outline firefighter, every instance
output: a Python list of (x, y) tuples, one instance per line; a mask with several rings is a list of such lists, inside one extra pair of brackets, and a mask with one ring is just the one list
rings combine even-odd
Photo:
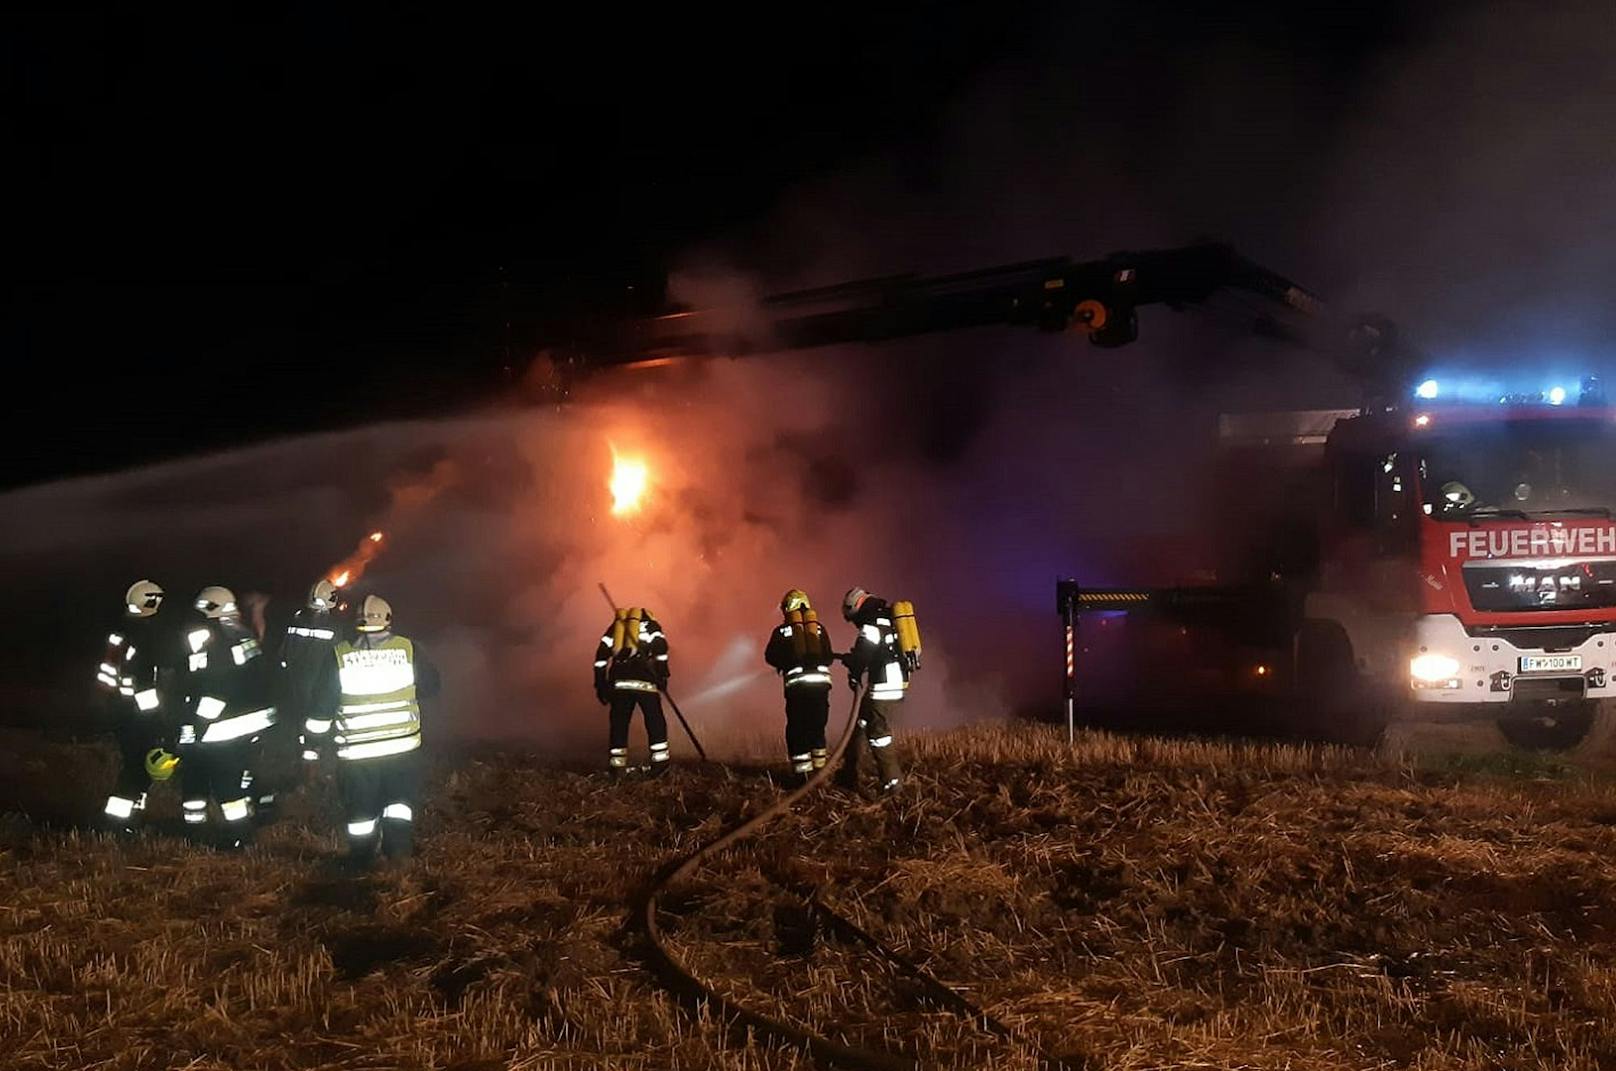
[(256, 806), (254, 785), (261, 737), (276, 724), (273, 672), (256, 637), (243, 621), (234, 593), (227, 588), (209, 585), (198, 594), (193, 607), (200, 616), (184, 634), (187, 700), (179, 733), (183, 819), (193, 831), (200, 832), (211, 823), (210, 805), (217, 805), (220, 821), (211, 838), (217, 847), (240, 848), (247, 843)]
[(868, 684), (858, 712), (856, 729), (844, 755), (837, 781), (847, 788), (857, 787), (862, 749), (866, 742), (876, 765), (882, 792), (893, 792), (901, 782), (901, 771), (893, 748), (892, 725), (907, 688), (909, 669), (901, 653), (892, 608), (887, 602), (856, 587), (847, 592), (843, 602), (843, 617), (859, 630), (855, 645), (843, 658), (850, 688), (857, 692), (862, 680)]
[(799, 589), (791, 589), (782, 597), (780, 608), (785, 621), (772, 632), (764, 653), (765, 660), (783, 679), (786, 713), (786, 745), (794, 776), (805, 778), (825, 766), (828, 755), (825, 736), (832, 682), (830, 667), (834, 657), (827, 634), (817, 620), (807, 595)]
[(340, 630), (334, 614), (339, 592), (333, 582), (322, 578), (311, 587), (304, 604), (295, 611), (282, 636), (279, 661), (281, 681), (279, 713), (284, 726), (279, 732), (284, 734), (278, 744), (283, 747), (291, 742), (294, 729), (299, 733), (304, 751), (308, 749), (307, 724), (310, 719), (330, 730), (324, 719), (315, 716), (315, 699), (322, 675), (333, 660)]
[(669, 648), (663, 629), (648, 609), (638, 607), (619, 609), (597, 647), (594, 665), (594, 682), (597, 699), (610, 710), (609, 773), (615, 778), (627, 773), (629, 726), (636, 706), (640, 709), (644, 720), (650, 755), (650, 772), (655, 776), (665, 773), (670, 756), (667, 727), (660, 694), (670, 678)]
[[(158, 616), (164, 597), (163, 588), (150, 580), (139, 580), (126, 590), (124, 617), (107, 638), (105, 651), (97, 673), (97, 683), (113, 712), (115, 739), (121, 756), (118, 777), (102, 808), (107, 827), (122, 832), (134, 831), (145, 808), (147, 790), (154, 779), (166, 779), (174, 766), (166, 748), (173, 745), (167, 718), (173, 714), (171, 646)], [(148, 755), (154, 750), (161, 752), (148, 770)]]
[(357, 607), (355, 640), (340, 640), (319, 679), (305, 731), (305, 760), (320, 761), (323, 748), (334, 747), (351, 860), (364, 866), (380, 852), (389, 859), (403, 859), (412, 854), (421, 775), (421, 698), (434, 698), (440, 685), (437, 673), (414, 641), (393, 631), (391, 604), (377, 595), (367, 595)]

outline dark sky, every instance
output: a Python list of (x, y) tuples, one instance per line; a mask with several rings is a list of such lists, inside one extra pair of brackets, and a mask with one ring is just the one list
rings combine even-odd
[[(654, 308), (666, 273), (699, 251), (722, 246), (765, 276), (791, 280), (825, 262), (932, 271), (969, 267), (976, 248), (950, 248), (950, 263), (913, 262), (940, 252), (907, 242), (865, 259), (802, 249), (803, 218), (778, 215), (818, 183), (880, 160), (883, 172), (921, 192), (954, 185), (973, 160), (941, 133), (978, 94), (997, 94), (997, 115), (1025, 116), (1030, 157), (1068, 109), (1083, 116), (1081, 138), (1048, 146), (1049, 154), (1102, 153), (1145, 183), (1176, 191), (1164, 212), (1195, 228), (1203, 184), (1216, 228), (1242, 200), (1281, 201), (1320, 179), (1311, 151), (1352, 121), (1382, 57), (1430, 34), (1438, 7), (1369, 2), (1322, 14), (1296, 4), (874, 5), (850, 15), (815, 6), (752, 8), (724, 17), (597, 4), (510, 21), (461, 16), (356, 15), (313, 4), (253, 16), (55, 8), (0, 16), (0, 146), (8, 174), (3, 348), (13, 379), (0, 485), (105, 468), (305, 428), (442, 408), (499, 391), (503, 366), (519, 367), (566, 320)], [(1102, 247), (1073, 248), (1073, 228), (1052, 228), (1046, 245), (1036, 223), (1009, 242), (981, 241), (980, 253), (1101, 255)], [(1165, 185), (1185, 144), (1200, 157), (1223, 143), (1256, 162), (1232, 178), (1186, 175)], [(1195, 110), (1195, 89), (1209, 78), (1233, 87), (1218, 109)], [(1274, 246), (1258, 226), (1222, 237)], [(1274, 113), (1307, 117), (1282, 129), (1263, 125)], [(1235, 197), (1218, 182), (1246, 182)]]

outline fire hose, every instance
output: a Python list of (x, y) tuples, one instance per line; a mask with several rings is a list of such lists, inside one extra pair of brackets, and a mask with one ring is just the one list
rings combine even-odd
[[(640, 919), (655, 967), (675, 992), (702, 1002), (741, 1025), (804, 1050), (829, 1065), (867, 1071), (915, 1071), (920, 1065), (908, 1057), (841, 1044), (744, 1006), (721, 993), (714, 984), (700, 977), (665, 941), (657, 921), (660, 898), (668, 888), (694, 872), (704, 862), (759, 831), (825, 782), (831, 775), (851, 741), (866, 689), (858, 690), (846, 725), (825, 766), (764, 810), (661, 869), (645, 893)], [(887, 947), (862, 928), (830, 907), (816, 889), (799, 887), (789, 889), (842, 934), (865, 945), (888, 964), (920, 981), (940, 1002), (1000, 1037), (1011, 1038), (1011, 1030), (916, 964)], [(1066, 1066), (1059, 1059), (1043, 1057), (1046, 1065), (1060, 1070)]]

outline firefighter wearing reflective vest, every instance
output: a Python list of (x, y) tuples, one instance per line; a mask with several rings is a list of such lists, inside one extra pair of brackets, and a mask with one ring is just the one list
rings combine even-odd
[(334, 747), (351, 856), (358, 862), (368, 862), (378, 851), (390, 858), (405, 858), (412, 853), (421, 775), (421, 699), (437, 695), (438, 675), (415, 642), (392, 631), (392, 609), (386, 600), (371, 594), (358, 607), (355, 640), (337, 642), (315, 700), (315, 714), (305, 722), (305, 758), (317, 762), (324, 747)]
[(189, 829), (201, 831), (211, 824), (214, 805), (220, 820), (213, 837), (216, 845), (229, 848), (242, 847), (247, 842), (256, 804), (254, 783), (260, 737), (276, 723), (273, 672), (255, 636), (243, 621), (234, 595), (227, 587), (209, 586), (199, 593), (193, 605), (200, 617), (184, 633), (187, 696), (184, 717), (179, 729), (183, 817)]
[(899, 631), (893, 606), (859, 588), (852, 588), (843, 599), (844, 618), (859, 630), (854, 647), (843, 658), (850, 688), (857, 690), (862, 680), (867, 687), (858, 712), (856, 729), (844, 757), (838, 780), (848, 787), (856, 787), (861, 753), (866, 742), (877, 767), (882, 791), (894, 791), (901, 781), (901, 772), (893, 747), (892, 724), (906, 692), (910, 671), (918, 666), (918, 641), (913, 655), (908, 657), (900, 645)]
[(166, 781), (176, 761), (165, 749), (172, 745), (170, 719), (174, 708), (171, 642), (157, 618), (165, 594), (160, 585), (143, 579), (130, 586), (125, 593), (125, 614), (115, 630), (109, 634), (96, 677), (99, 689), (110, 705), (114, 720), (113, 732), (120, 752), (119, 774), (103, 806), (104, 820), (111, 829), (132, 832), (145, 808), (147, 790), (154, 779)]
[(666, 720), (662, 709), (660, 692), (670, 678), (669, 647), (663, 630), (650, 611), (642, 607), (619, 609), (597, 647), (594, 663), (594, 683), (597, 699), (609, 708), (610, 726), (608, 771), (615, 777), (627, 773), (629, 728), (636, 706), (643, 715), (649, 748), (651, 774), (658, 775), (665, 772), (670, 755)]
[(792, 589), (783, 596), (780, 606), (785, 621), (773, 631), (764, 652), (765, 660), (783, 679), (786, 713), (786, 746), (794, 774), (804, 778), (825, 766), (827, 760), (826, 731), (832, 682), (830, 670), (834, 656), (828, 636), (818, 621), (807, 595), (799, 589)]

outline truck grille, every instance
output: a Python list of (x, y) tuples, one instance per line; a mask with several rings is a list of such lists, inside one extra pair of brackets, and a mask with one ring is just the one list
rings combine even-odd
[(1500, 612), (1594, 610), (1616, 607), (1616, 560), (1561, 562), (1536, 564), (1487, 562), (1466, 564), (1463, 569), (1464, 583), (1475, 610)]

